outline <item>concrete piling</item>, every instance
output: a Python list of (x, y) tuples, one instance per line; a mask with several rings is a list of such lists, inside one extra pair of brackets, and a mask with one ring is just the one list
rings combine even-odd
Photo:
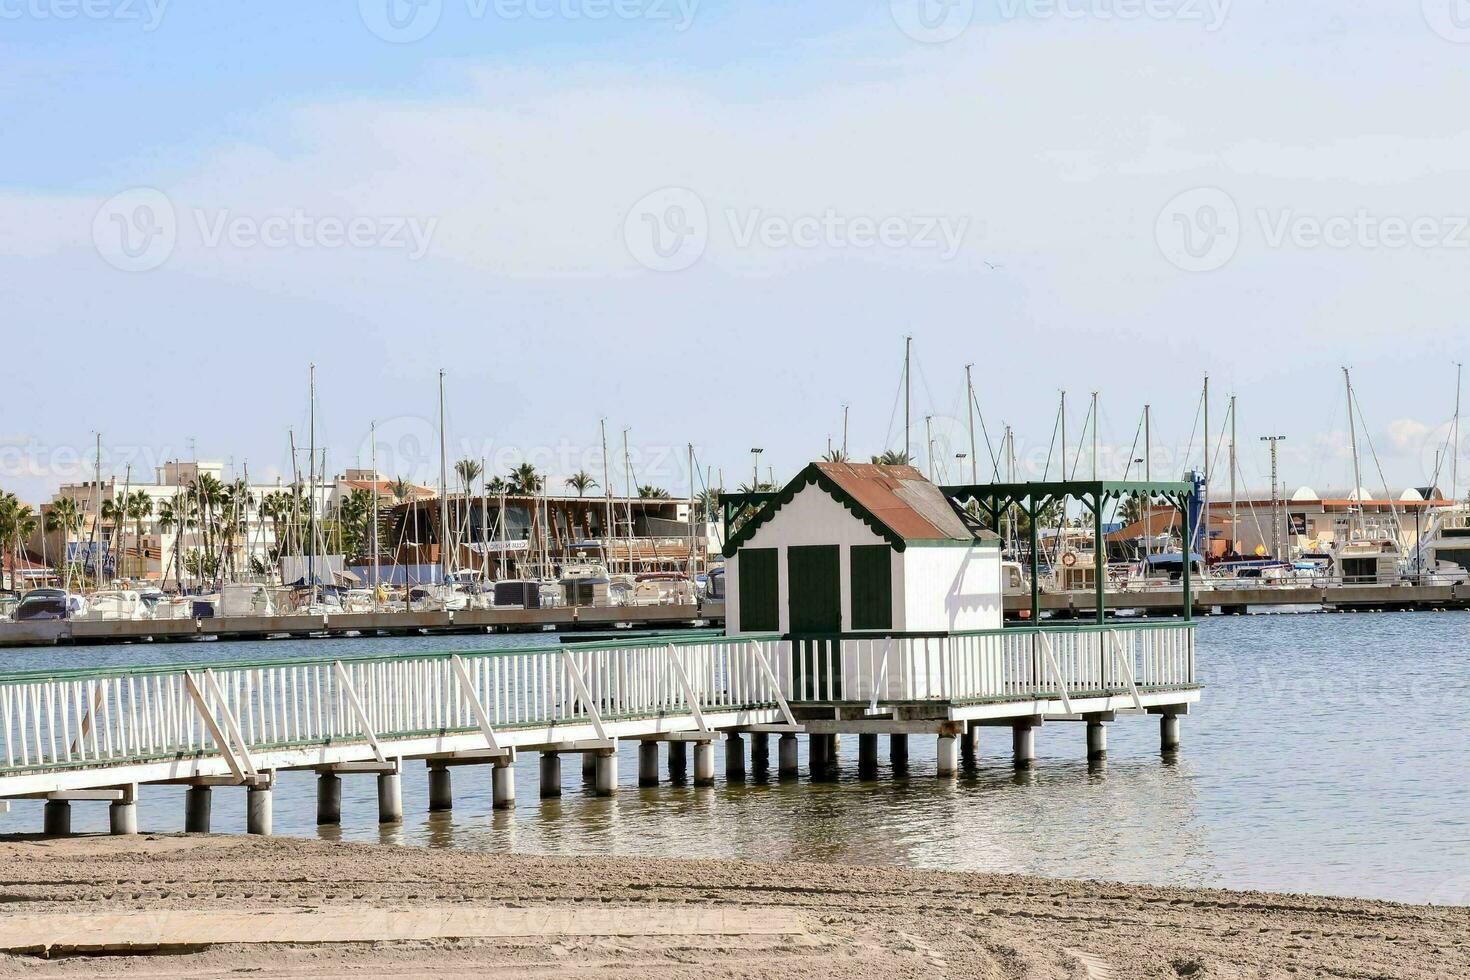
[(212, 787), (202, 785), (188, 787), (185, 796), (185, 833), (210, 833), (212, 801)]
[(778, 777), (783, 778), (792, 778), (797, 775), (799, 766), (798, 759), (799, 746), (796, 734), (786, 733), (781, 735), (778, 741)]
[(595, 781), (596, 773), (596, 758), (595, 753), (585, 751), (582, 755), (582, 774), (584, 782), (591, 782)]
[(377, 775), (377, 788), (379, 819), (380, 824), (393, 824), (402, 822), (403, 815), (400, 774), (396, 769), (391, 772), (382, 772)]
[(974, 769), (977, 765), (978, 757), (980, 753), (980, 726), (969, 723), (961, 737), (960, 746), (963, 765), (967, 768)]
[(555, 798), (562, 796), (561, 779), (561, 759), (558, 753), (550, 751), (543, 751), (540, 756), (540, 797), (545, 798)]
[(740, 782), (746, 779), (746, 767), (744, 739), (739, 733), (730, 732), (725, 739), (726, 779), (731, 782)]
[(937, 756), (937, 774), (942, 778), (952, 777), (956, 774), (959, 765), (958, 752), (958, 747), (959, 738), (953, 734), (947, 733), (938, 735), (936, 748)]
[(1163, 714), (1160, 718), (1161, 751), (1166, 754), (1178, 751), (1180, 744), (1180, 725), (1179, 716), (1174, 714)]
[(650, 787), (659, 785), (659, 747), (657, 741), (646, 740), (639, 743), (639, 786), (644, 787)]
[(264, 836), (270, 836), (272, 832), (272, 783), (263, 783), (249, 786), (247, 791), (246, 810), (246, 825), (248, 834)]
[(701, 741), (694, 743), (693, 781), (695, 786), (713, 786), (715, 781), (714, 764), (714, 750), (713, 743), (709, 741)]
[(670, 781), (677, 784), (682, 783), (688, 778), (688, 762), (687, 743), (675, 740), (670, 742), (668, 746), (668, 772)]
[(431, 763), (428, 769), (428, 803), (430, 811), (444, 811), (451, 810), (453, 806), (452, 781), (451, 769), (447, 766), (442, 764), (436, 765)]
[(316, 822), (319, 827), (341, 824), (341, 778), (333, 771), (323, 771), (318, 774), (317, 787), (317, 803)]
[(1032, 767), (1035, 761), (1035, 729), (1028, 719), (1013, 726), (1013, 758), (1014, 766), (1019, 769), (1024, 769)]
[(137, 785), (131, 785), (124, 788), (122, 799), (111, 802), (109, 809), (109, 830), (112, 835), (133, 835), (138, 833), (137, 810)]
[(1107, 757), (1107, 729), (1101, 720), (1089, 719), (1087, 723), (1086, 741), (1088, 759), (1092, 761), (1098, 761)]
[(68, 836), (71, 832), (71, 803), (66, 800), (47, 800), (44, 805), (43, 812), (43, 835), (50, 837), (61, 837)]
[(764, 732), (753, 732), (751, 736), (751, 767), (753, 772), (762, 773), (769, 768), (769, 734)]
[(890, 762), (893, 769), (897, 772), (906, 771), (909, 761), (909, 736), (905, 734), (891, 734), (889, 738)]
[(814, 734), (809, 736), (808, 755), (810, 778), (814, 781), (819, 781), (824, 778), (829, 766), (829, 757), (830, 745), (829, 736)]
[(495, 810), (513, 809), (515, 804), (515, 792), (514, 769), (510, 758), (496, 759), (492, 768), (492, 805)]
[(600, 750), (593, 756), (595, 764), (594, 786), (596, 794), (600, 796), (612, 796), (616, 794), (618, 779), (617, 752), (615, 747), (610, 749)]
[(878, 769), (878, 737), (876, 733), (863, 733), (858, 736), (859, 750), (859, 772), (860, 778), (871, 779), (876, 777)]

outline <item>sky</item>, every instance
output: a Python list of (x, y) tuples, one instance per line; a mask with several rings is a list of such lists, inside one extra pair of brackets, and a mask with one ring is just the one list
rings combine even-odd
[(973, 365), (981, 480), (1005, 425), (1013, 426), (1023, 477), (1057, 476), (1060, 391), (1067, 391), (1068, 456), (1091, 474), (1090, 395), (1098, 391), (1101, 475), (1116, 478), (1139, 456), (1142, 406), (1150, 405), (1155, 478), (1203, 463), (1202, 378), (1210, 374), (1210, 435), (1217, 485), (1224, 485), (1227, 401), (1236, 396), (1241, 483), (1268, 485), (1267, 435), (1281, 435), (1281, 477), (1289, 486), (1349, 487), (1353, 472), (1342, 367), (1352, 369), (1363, 483), (1375, 494), (1429, 481), (1451, 440), (1470, 248), (1470, 136), (1456, 107), (1470, 88), (1470, 4), (1462, 0), (854, 0), (803, 5), (744, 0), (328, 0), (311, 4), (234, 0), (0, 0), (0, 487), (39, 503), (60, 483), (90, 476), (99, 432), (105, 473), (138, 479), (169, 458), (222, 460), (261, 483), (291, 472), (290, 441), (308, 441), (308, 370), (317, 367), (317, 440), (332, 471), (361, 465), (429, 482), (438, 478), (438, 372), (444, 371), (449, 456), (486, 458), (496, 473), (527, 459), (558, 479), (581, 468), (603, 481), (602, 419), (621, 491), (625, 432), (635, 480), (687, 494), (691, 443), (701, 483), (749, 483), (753, 456), (781, 481), (843, 438), (856, 459), (904, 444), (900, 380), (905, 336), (913, 336), (912, 445), (923, 466), (931, 429), (937, 478), (969, 477), (965, 365)]

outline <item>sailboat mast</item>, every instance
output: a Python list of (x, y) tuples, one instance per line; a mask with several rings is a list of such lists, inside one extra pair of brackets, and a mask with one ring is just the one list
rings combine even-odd
[(925, 415), (926, 437), (926, 452), (928, 463), (928, 476), (931, 482), (933, 482), (935, 475), (934, 447), (932, 429), (932, 416)]
[(602, 482), (605, 496), (606, 516), (606, 522), (603, 534), (604, 539), (608, 541), (607, 554), (610, 570), (612, 570), (612, 544), (616, 537), (612, 495), (609, 473), (609, 458), (606, 434), (606, 419), (602, 418), (600, 422), (600, 429), (602, 449), (603, 472), (604, 478)]
[(1235, 537), (1237, 526), (1237, 510), (1238, 506), (1237, 489), (1237, 423), (1236, 417), (1237, 395), (1231, 394), (1229, 408), (1231, 423), (1231, 431), (1229, 453), (1230, 479), (1230, 541), (1229, 550), (1235, 550)]
[(845, 463), (848, 459), (848, 424), (849, 406), (844, 402), (843, 407), (842, 451), (842, 458)]
[[(1199, 524), (1203, 526), (1203, 532), (1198, 528), (1193, 528), (1191, 533), (1202, 538), (1203, 557), (1207, 566), (1209, 558), (1210, 538), (1209, 526), (1210, 522), (1211, 455), (1209, 410), (1210, 406), (1209, 383), (1209, 376), (1207, 372), (1204, 376), (1203, 397), (1203, 447), (1204, 451), (1203, 470), (1204, 483), (1202, 512)], [(1181, 560), (1186, 562), (1190, 561), (1190, 553), (1193, 547), (1192, 540)]]
[(439, 431), (440, 453), (440, 548), (441, 584), (447, 586), (450, 572), (449, 535), (449, 509), (447, 493), (447, 441), (445, 429), (445, 407), (444, 378), (445, 372), (441, 369), (439, 373)]
[(1060, 422), (1061, 480), (1065, 482), (1068, 478), (1066, 461), (1067, 447), (1066, 414), (1066, 391), (1062, 390), (1060, 394), (1060, 403), (1059, 416)]
[(307, 563), (311, 605), (315, 605), (317, 601), (315, 562), (317, 551), (316, 524), (316, 500), (315, 405), (315, 367), (312, 363), (309, 367), (309, 434), (308, 457), (309, 472), (308, 483), (309, 492), (307, 505), (311, 531), (310, 552)]
[[(1362, 484), (1356, 434), (1356, 420), (1354, 414), (1354, 399), (1349, 370), (1345, 365), (1343, 369), (1346, 394), (1352, 458), (1354, 484), (1350, 498), (1355, 503), (1350, 509), (1350, 514), (1354, 515), (1359, 533), (1363, 532), (1362, 511)], [(1352, 527), (1350, 522), (1350, 532)]]
[(695, 540), (695, 519), (696, 477), (693, 444), (687, 444), (690, 488), (688, 517), (689, 525), (688, 531), (689, 551), (687, 566), (690, 585), (692, 590), (694, 584), (696, 547)]
[(370, 463), (372, 470), (372, 494), (371, 541), (373, 576), (373, 610), (377, 612), (378, 592), (381, 585), (379, 526), (379, 475), (377, 467), (375, 426), (375, 421), (370, 424)]
[(969, 422), (969, 435), (972, 484), (978, 484), (974, 414), (975, 402), (972, 379), (972, 364), (967, 364), (965, 368), (967, 396), (967, 410)]
[[(1151, 483), (1151, 407), (1148, 403), (1144, 405), (1144, 479), (1146, 483)], [(1151, 548), (1153, 533), (1151, 521), (1153, 496), (1149, 493), (1145, 495), (1146, 502), (1145, 513), (1145, 557), (1151, 555)]]
[(905, 337), (904, 378), (904, 423), (905, 433), (904, 464), (912, 465), (911, 444), (911, 421), (910, 417), (911, 407), (911, 357), (912, 335)]
[(1458, 501), (1458, 460), (1460, 453), (1460, 443), (1461, 387), (1463, 364), (1456, 362), (1457, 377), (1451, 458), (1451, 501)]

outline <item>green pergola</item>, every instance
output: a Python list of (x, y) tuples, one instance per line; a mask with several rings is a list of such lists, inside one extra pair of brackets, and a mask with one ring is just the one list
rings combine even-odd
[(1049, 482), (1005, 483), (941, 486), (942, 493), (962, 508), (972, 500), (990, 521), (991, 527), (999, 531), (1002, 516), (1013, 506), (1021, 508), (1028, 516), (1031, 587), (1030, 622), (1040, 624), (1038, 518), (1054, 503), (1072, 498), (1080, 501), (1093, 517), (1094, 543), (1094, 585), (1097, 622), (1105, 622), (1106, 548), (1102, 532), (1104, 508), (1108, 502), (1131, 496), (1141, 496), (1153, 500), (1163, 499), (1181, 514), (1183, 615), (1188, 620), (1192, 615), (1191, 566), (1192, 540), (1189, 502), (1195, 491), (1191, 483), (1184, 482), (1072, 481)]

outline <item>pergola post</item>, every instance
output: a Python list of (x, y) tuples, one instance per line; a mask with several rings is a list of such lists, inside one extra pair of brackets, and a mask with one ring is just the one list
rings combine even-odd
[(1181, 497), (1178, 502), (1180, 506), (1184, 547), (1181, 554), (1182, 568), (1182, 588), (1183, 618), (1187, 621), (1192, 619), (1192, 593), (1191, 560), (1193, 540), (1190, 513), (1190, 497)]
[(1039, 573), (1038, 520), (1039, 504), (1038, 500), (1034, 495), (1027, 498), (1026, 510), (1029, 518), (1028, 538), (1029, 544), (1029, 560), (1031, 595), (1030, 619), (1033, 626), (1040, 626)]
[(1096, 610), (1096, 619), (1099, 624), (1104, 624), (1106, 615), (1105, 584), (1105, 569), (1106, 547), (1103, 537), (1103, 524), (1102, 517), (1104, 494), (1097, 490), (1092, 496), (1093, 525), (1094, 533), (1094, 566)]

